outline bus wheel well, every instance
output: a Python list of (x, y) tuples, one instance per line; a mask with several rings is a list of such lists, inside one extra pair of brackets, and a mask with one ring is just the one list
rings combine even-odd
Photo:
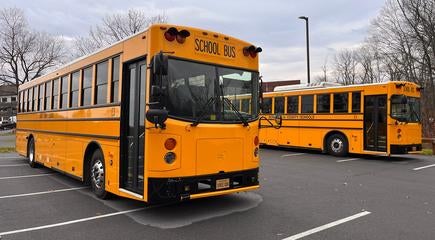
[(29, 157), (29, 144), (31, 139), (34, 139), (34, 137), (31, 133), (26, 139), (27, 139), (27, 142), (26, 149), (27, 147), (26, 152), (26, 157)]
[(323, 140), (323, 151), (321, 152), (327, 152), (327, 146), (328, 138), (331, 136), (335, 134), (342, 135), (347, 142), (348, 142), (347, 136), (342, 132), (337, 130), (333, 130), (333, 131), (328, 132), (325, 136)]
[(83, 182), (87, 185), (91, 184), (90, 183), (90, 166), (91, 158), (93, 154), (96, 150), (100, 150), (102, 152), (101, 146), (97, 142), (93, 141), (87, 145), (84, 155), (83, 162)]

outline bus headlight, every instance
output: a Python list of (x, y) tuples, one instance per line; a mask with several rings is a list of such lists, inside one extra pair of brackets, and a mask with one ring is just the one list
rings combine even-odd
[(173, 152), (167, 152), (164, 157), (164, 159), (167, 164), (171, 164), (175, 161), (176, 157), (175, 153)]

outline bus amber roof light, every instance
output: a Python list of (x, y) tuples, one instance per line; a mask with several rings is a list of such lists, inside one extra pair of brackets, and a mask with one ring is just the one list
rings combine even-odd
[(166, 140), (164, 144), (165, 148), (170, 151), (171, 150), (173, 150), (176, 146), (176, 140), (173, 138), (170, 138), (166, 139)]
[(164, 35), (166, 39), (167, 40), (171, 42), (175, 40), (175, 39), (178, 34), (178, 30), (176, 28), (172, 27), (170, 28), (166, 31), (165, 31)]

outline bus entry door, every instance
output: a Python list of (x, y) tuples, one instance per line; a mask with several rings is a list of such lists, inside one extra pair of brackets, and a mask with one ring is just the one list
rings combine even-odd
[(365, 95), (364, 98), (364, 150), (386, 152), (387, 150), (387, 95)]
[(125, 67), (125, 71), (122, 91), (124, 98), (122, 105), (122, 118), (121, 135), (122, 145), (120, 166), (121, 164), (121, 187), (139, 194), (143, 194), (144, 186), (144, 164), (145, 114), (145, 100), (146, 78), (146, 60), (136, 62), (127, 64)]

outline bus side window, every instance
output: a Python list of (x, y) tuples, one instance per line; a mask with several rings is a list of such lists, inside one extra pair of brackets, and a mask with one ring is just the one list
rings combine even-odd
[(353, 92), (352, 95), (352, 113), (360, 113), (361, 111), (361, 93), (359, 92)]
[(53, 79), (53, 93), (51, 109), (58, 109), (59, 95), (58, 97), (59, 93), (59, 79), (55, 79), (54, 81)]
[(72, 73), (71, 78), (71, 84), (70, 101), (69, 106), (75, 108), (73, 107), (78, 107), (78, 99), (79, 87), (79, 83), (80, 71), (75, 71), (77, 72)]
[(120, 58), (119, 56), (112, 58), (112, 75), (111, 94), (111, 102), (118, 102), (119, 86), (119, 81), (120, 63)]
[(51, 104), (50, 99), (51, 101), (52, 90), (51, 85), (52, 81), (51, 80), (45, 83), (45, 97), (44, 106), (44, 110), (50, 110), (51, 108)]
[(287, 99), (287, 113), (293, 113), (297, 114), (298, 112), (298, 100), (299, 100), (298, 96), (288, 96)]
[(301, 114), (302, 113), (313, 113), (313, 101), (314, 95), (303, 95), (301, 100), (302, 104)]
[(330, 94), (320, 94), (322, 95), (317, 95), (317, 113), (329, 113), (330, 111)]
[(284, 113), (284, 97), (275, 97), (274, 100), (274, 112), (275, 114), (280, 113)]
[(32, 112), (33, 110), (33, 89), (32, 87), (28, 89), (28, 112)]
[(39, 91), (38, 106), (38, 111), (42, 111), (43, 109), (44, 92), (44, 84), (40, 84), (39, 87)]
[(348, 111), (348, 93), (338, 93), (334, 94), (334, 113), (347, 113)]
[(272, 100), (271, 98), (264, 98), (263, 101), (262, 112), (263, 114), (267, 114), (271, 113)]
[(242, 99), (241, 111), (246, 113), (250, 113), (250, 99)]
[(96, 76), (95, 97), (95, 103), (98, 104), (103, 104), (107, 103), (107, 95), (108, 75), (108, 62), (107, 60), (105, 61), (97, 64), (96, 67)]
[(89, 67), (83, 70), (83, 82), (82, 92), (81, 97), (82, 95), (81, 104), (83, 106), (87, 106), (91, 105), (91, 101), (92, 85), (92, 67)]

